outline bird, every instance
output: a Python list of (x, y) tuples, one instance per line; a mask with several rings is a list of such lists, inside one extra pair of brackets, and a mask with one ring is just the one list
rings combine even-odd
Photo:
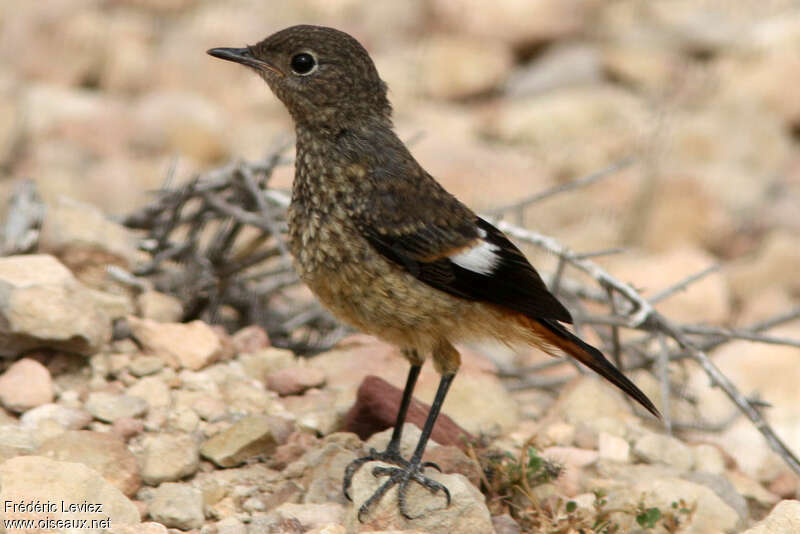
[[(435, 494), (441, 491), (449, 507), (451, 495), (443, 484), (425, 475), (425, 469), (439, 467), (422, 461), (424, 450), (461, 360), (456, 344), (486, 339), (534, 345), (550, 355), (572, 357), (614, 384), (659, 419), (659, 412), (646, 395), (597, 350), (567, 329), (573, 316), (548, 289), (537, 271), (506, 235), (450, 194), (421, 166), (395, 132), (387, 88), (367, 50), (350, 34), (324, 26), (298, 25), (283, 29), (255, 44), (239, 48), (213, 48), (206, 52), (212, 56), (244, 65), (257, 73), (286, 107), (294, 122), (296, 139), (295, 171), (288, 214), (288, 242), (298, 274), (324, 306), (342, 321), (399, 347), (410, 367), (392, 435), (385, 451), (374, 450), (346, 466), (342, 488), (348, 500), (353, 474), (368, 461), (385, 462), (372, 473), (386, 479), (357, 511), (361, 521), (392, 487), (397, 486), (398, 511), (410, 519), (406, 498), (409, 485), (416, 482)], [(408, 459), (399, 454), (403, 423), (422, 364), (430, 357), (441, 379), (417, 445)]]

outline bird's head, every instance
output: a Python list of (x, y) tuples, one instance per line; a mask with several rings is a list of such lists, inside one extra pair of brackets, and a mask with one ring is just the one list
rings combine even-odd
[(391, 108), (386, 95), (386, 85), (380, 78), (372, 60), (362, 45), (346, 33), (327, 27), (302, 25), (286, 28), (253, 45), (242, 48), (215, 48), (208, 51), (209, 55), (242, 64), (255, 70), (268, 84), (277, 97), (284, 103), (298, 124), (321, 126), (363, 121), (367, 119), (390, 121)]

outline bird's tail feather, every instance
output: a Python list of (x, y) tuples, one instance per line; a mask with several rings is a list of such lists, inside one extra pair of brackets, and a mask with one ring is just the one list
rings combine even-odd
[(661, 415), (650, 399), (632, 382), (609, 361), (599, 350), (585, 342), (570, 332), (558, 322), (544, 319), (531, 319), (526, 317), (527, 326), (533, 330), (537, 336), (548, 344), (573, 357), (612, 383), (640, 404), (660, 420)]

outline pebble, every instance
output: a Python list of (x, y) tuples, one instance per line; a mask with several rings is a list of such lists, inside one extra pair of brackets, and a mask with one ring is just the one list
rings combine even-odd
[(89, 394), (85, 406), (86, 410), (96, 418), (104, 422), (113, 423), (115, 420), (123, 418), (133, 418), (142, 416), (147, 412), (148, 406), (147, 402), (143, 399), (139, 397), (128, 395), (119, 395), (107, 392), (94, 392)]
[(148, 511), (151, 518), (169, 528), (177, 528), (183, 530), (188, 530), (202, 527), (204, 519), (202, 492), (185, 484), (166, 482), (154, 490), (148, 506)]
[(29, 358), (23, 358), (10, 366), (0, 377), (0, 404), (7, 409), (14, 412), (23, 412), (52, 402), (54, 397), (54, 388), (52, 378), (47, 368), (37, 361)]
[(165, 482), (179, 480), (196, 472), (199, 466), (198, 448), (194, 438), (187, 434), (171, 434), (161, 433), (146, 437), (141, 457), (142, 469), (141, 474), (144, 481), (149, 484), (156, 485)]

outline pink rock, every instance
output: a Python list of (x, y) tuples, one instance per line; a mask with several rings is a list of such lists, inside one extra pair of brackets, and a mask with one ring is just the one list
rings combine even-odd
[(266, 378), (266, 384), (269, 389), (276, 392), (282, 396), (300, 394), (311, 388), (322, 386), (325, 382), (325, 374), (320, 370), (316, 368), (296, 366), (292, 366), (270, 373)]
[(10, 366), (0, 378), (0, 404), (11, 411), (20, 412), (52, 402), (54, 397), (54, 392), (52, 378), (47, 368), (37, 361), (29, 358), (23, 358)]

